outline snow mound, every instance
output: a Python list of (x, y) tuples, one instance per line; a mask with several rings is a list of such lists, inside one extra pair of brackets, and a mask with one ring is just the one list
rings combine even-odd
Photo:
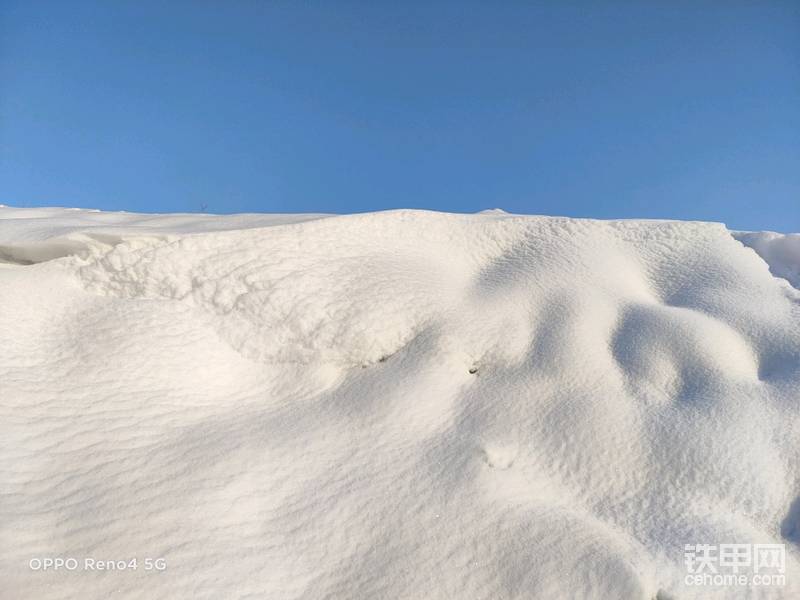
[(772, 232), (738, 232), (733, 235), (741, 242), (755, 251), (769, 266), (770, 270), (775, 276), (784, 278), (796, 288), (800, 289), (800, 234), (780, 234)]
[[(779, 277), (797, 283), (797, 238), (731, 233), (721, 224), (659, 221), (600, 221), (514, 216), (497, 210), (469, 216), (406, 210), (347, 216), (303, 215), (139, 215), (59, 209), (0, 209), (0, 581), (8, 598), (645, 598), (795, 598), (800, 592), (800, 293)], [(685, 585), (684, 544), (786, 544), (786, 585), (770, 588)], [(30, 559), (50, 556), (140, 561), (136, 571), (31, 571)], [(147, 557), (166, 559), (165, 571), (144, 570)]]

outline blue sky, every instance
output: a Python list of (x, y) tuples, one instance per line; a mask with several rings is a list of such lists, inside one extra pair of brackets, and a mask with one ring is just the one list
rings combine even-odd
[(800, 230), (800, 2), (673, 1), (633, 2), (420, 2), (68, 1), (48, 2), (3, 0), (0, 4), (0, 202), (16, 206), (63, 205), (152, 212), (207, 210), (211, 212), (348, 212), (408, 207), (464, 212), (500, 207), (510, 212), (610, 218), (636, 217), (717, 220), (739, 229)]

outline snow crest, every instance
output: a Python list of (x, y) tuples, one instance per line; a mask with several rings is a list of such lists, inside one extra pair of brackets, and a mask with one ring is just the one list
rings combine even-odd
[(800, 289), (800, 234), (782, 234), (771, 232), (738, 232), (734, 234), (736, 238), (745, 245), (751, 248), (768, 264), (771, 271), (774, 275), (785, 279), (796, 288)]

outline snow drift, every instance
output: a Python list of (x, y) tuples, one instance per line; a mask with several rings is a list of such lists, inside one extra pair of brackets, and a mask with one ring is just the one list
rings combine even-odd
[[(72, 210), (1, 208), (0, 230), (0, 598), (409, 598), (509, 599), (514, 598), (796, 598), (800, 592), (800, 305), (797, 238), (732, 233), (719, 223), (575, 220), (488, 213), (467, 216), (406, 210), (350, 216), (257, 216), (139, 215)], [(785, 543), (786, 586), (772, 587), (685, 586), (684, 544)], [(38, 556), (140, 561), (137, 570), (31, 570), (30, 561)], [(144, 570), (144, 558), (164, 558), (166, 570)]]

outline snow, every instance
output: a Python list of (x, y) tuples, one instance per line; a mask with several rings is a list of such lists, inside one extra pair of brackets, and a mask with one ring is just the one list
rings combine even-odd
[[(800, 293), (797, 288), (799, 237), (729, 232), (722, 224), (666, 221), (599, 221), (510, 215), (501, 211), (462, 215), (407, 210), (355, 215), (142, 215), (66, 209), (1, 209), (0, 218), (0, 598), (75, 598), (486, 598), (797, 598), (800, 590)], [(684, 544), (786, 544), (786, 586), (771, 587), (685, 586)], [(139, 561), (137, 569), (122, 571), (35, 571), (29, 565), (36, 556)], [(144, 558), (165, 558), (166, 570), (144, 570)]]
[(800, 234), (782, 234), (771, 232), (737, 232), (733, 235), (743, 244), (753, 249), (769, 266), (771, 272), (777, 277), (785, 278), (796, 288), (800, 288)]

